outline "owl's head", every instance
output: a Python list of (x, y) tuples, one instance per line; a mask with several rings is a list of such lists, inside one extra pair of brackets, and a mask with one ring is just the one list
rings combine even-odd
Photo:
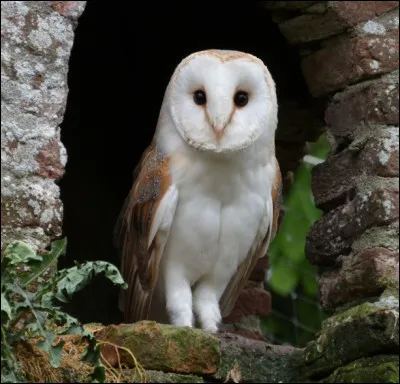
[(213, 50), (208, 50), (195, 53), (189, 56), (180, 63), (174, 73), (169, 84), (164, 101), (171, 117), (174, 126), (184, 140), (191, 146), (201, 150), (222, 153), (236, 151), (247, 147), (262, 137), (272, 141), (277, 124), (277, 102), (274, 82), (268, 70), (261, 60), (249, 54), (235, 51)]

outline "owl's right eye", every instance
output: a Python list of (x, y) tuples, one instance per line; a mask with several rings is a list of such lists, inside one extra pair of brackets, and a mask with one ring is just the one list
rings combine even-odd
[(198, 90), (194, 92), (193, 96), (194, 102), (198, 105), (202, 105), (206, 104), (207, 101), (205, 92), (201, 90)]

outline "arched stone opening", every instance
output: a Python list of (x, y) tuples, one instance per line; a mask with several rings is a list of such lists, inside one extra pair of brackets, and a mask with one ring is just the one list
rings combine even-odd
[[(60, 266), (71, 265), (74, 260), (107, 260), (119, 266), (118, 257), (112, 243), (112, 231), (119, 211), (132, 183), (132, 171), (143, 151), (149, 143), (154, 132), (163, 95), (172, 72), (180, 60), (192, 52), (213, 47), (240, 50), (252, 53), (261, 58), (269, 68), (277, 84), (280, 120), (277, 137), (277, 154), (285, 179), (285, 192), (290, 185), (290, 172), (295, 170), (306, 152), (306, 142), (317, 139), (323, 125), (322, 111), (310, 96), (301, 71), (299, 57), (295, 48), (290, 47), (272, 19), (268, 10), (250, 2), (235, 5), (229, 8), (213, 5), (212, 15), (205, 6), (193, 13), (191, 6), (163, 4), (154, 9), (154, 5), (125, 5), (123, 13), (119, 7), (111, 7), (105, 2), (89, 1), (79, 21), (71, 54), (68, 77), (69, 93), (64, 120), (61, 126), (61, 139), (67, 150), (68, 160), (60, 186), (64, 212), (63, 230), (68, 239), (68, 251)], [(113, 286), (100, 278), (75, 298), (71, 311), (84, 321), (116, 322), (121, 318), (116, 306), (116, 292)], [(259, 282), (263, 280), (266, 268), (260, 264)], [(190, 18), (181, 18), (183, 14), (191, 14)]]
[[(398, 174), (398, 2), (281, 2), (263, 2), (272, 12), (273, 18), (288, 41), (299, 48), (303, 73), (313, 97), (328, 97), (325, 117), (332, 150), (327, 161), (315, 169), (313, 179), (314, 195), (324, 214), (311, 231), (308, 238), (307, 253), (312, 262), (327, 269), (320, 281), (322, 305), (334, 315), (325, 322), (321, 334), (304, 349), (277, 349), (262, 342), (254, 342), (248, 349), (249, 341), (240, 338), (224, 339), (222, 344), (223, 372), (231, 367), (235, 358), (245, 355), (250, 359), (241, 361), (242, 378), (246, 381), (254, 380), (252, 374), (257, 371), (258, 381), (297, 381), (301, 378), (327, 382), (365, 381), (371, 379), (385, 381), (398, 380)], [(2, 62), (2, 185), (2, 244), (15, 239), (25, 240), (37, 249), (48, 245), (49, 241), (59, 235), (62, 207), (54, 180), (62, 175), (65, 159), (57, 128), (63, 117), (66, 88), (63, 81), (73, 37), (71, 26), (80, 14), (85, 2), (2, 2)], [(86, 305), (93, 296), (87, 295), (81, 305)], [(127, 190), (131, 181), (126, 180)]]

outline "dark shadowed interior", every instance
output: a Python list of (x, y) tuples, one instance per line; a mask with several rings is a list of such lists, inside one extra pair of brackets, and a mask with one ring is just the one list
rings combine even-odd
[[(67, 254), (60, 262), (60, 267), (73, 265), (74, 261), (103, 260), (119, 265), (119, 258), (113, 246), (113, 228), (124, 200), (132, 184), (132, 172), (143, 151), (152, 139), (165, 89), (174, 69), (183, 58), (194, 51), (212, 48), (246, 51), (260, 57), (269, 68), (276, 82), (279, 101), (293, 100), (301, 104), (308, 103), (309, 95), (301, 73), (300, 62), (296, 48), (289, 46), (266, 11), (249, 1), (219, 7), (212, 3), (201, 2), (196, 9), (191, 3), (149, 2), (139, 5), (127, 2), (89, 1), (77, 27), (70, 63), (68, 81), (70, 91), (64, 120), (61, 131), (63, 142), (67, 149), (68, 159), (65, 175), (60, 182), (61, 196), (64, 206), (64, 233), (68, 240)], [(100, 277), (75, 297), (73, 305), (68, 306), (67, 310), (84, 322), (112, 323), (123, 320), (117, 304), (118, 292), (109, 281)]]

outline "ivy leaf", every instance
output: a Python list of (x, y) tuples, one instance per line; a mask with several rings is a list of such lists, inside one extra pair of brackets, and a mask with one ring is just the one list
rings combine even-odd
[(105, 369), (103, 365), (96, 365), (93, 372), (90, 376), (92, 382), (98, 382), (102, 383), (106, 381)]
[(7, 263), (11, 265), (19, 264), (28, 263), (32, 261), (41, 261), (43, 260), (42, 256), (38, 255), (29, 245), (21, 241), (12, 241), (6, 248), (4, 254), (4, 258)]
[(1, 311), (6, 313), (9, 320), (11, 317), (11, 307), (4, 293), (2, 293), (1, 296)]
[(55, 346), (51, 346), (50, 350), (49, 351), (50, 363), (54, 368), (58, 368), (60, 365), (62, 357), (62, 350), (65, 343), (66, 342), (62, 340), (57, 344)]
[(65, 254), (67, 243), (66, 237), (65, 239), (56, 240), (52, 244), (50, 254), (43, 257), (42, 262), (36, 266), (32, 267), (32, 271), (29, 275), (22, 279), (23, 286), (27, 286), (35, 280), (40, 276), (47, 270), (52, 266), (56, 264), (58, 259), (61, 255)]
[(79, 291), (90, 282), (93, 277), (101, 273), (104, 273), (106, 278), (112, 281), (114, 284), (119, 285), (123, 288), (127, 288), (127, 285), (124, 281), (117, 267), (107, 262), (101, 261), (96, 261), (94, 262), (87, 262), (84, 264), (75, 266), (68, 269), (65, 277), (60, 280), (57, 285), (57, 292), (55, 297), (62, 302), (68, 302), (73, 294)]

